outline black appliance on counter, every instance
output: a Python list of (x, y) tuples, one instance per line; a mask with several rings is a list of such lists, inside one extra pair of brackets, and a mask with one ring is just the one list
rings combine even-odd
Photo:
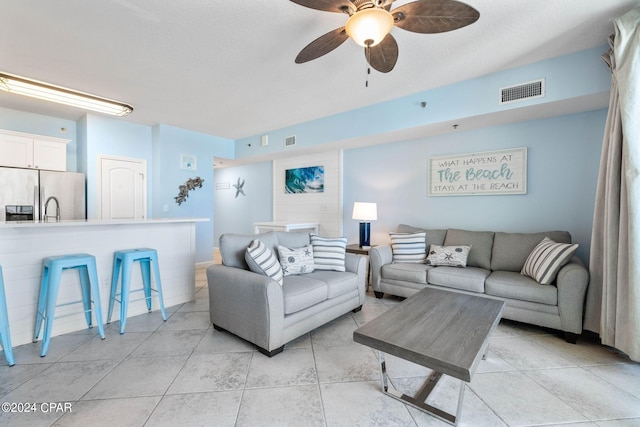
[(34, 205), (5, 205), (5, 217), (7, 222), (24, 221), (34, 221)]

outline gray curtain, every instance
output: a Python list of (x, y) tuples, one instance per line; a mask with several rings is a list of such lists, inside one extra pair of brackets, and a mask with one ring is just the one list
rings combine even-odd
[(640, 42), (640, 9), (635, 9), (615, 20), (615, 34), (610, 41), (612, 49), (602, 56), (612, 71), (611, 97), (605, 131), (597, 190), (591, 248), (590, 269), (591, 276), (585, 313), (585, 329), (599, 333), (603, 344), (617, 348), (629, 355), (632, 360), (640, 361)]

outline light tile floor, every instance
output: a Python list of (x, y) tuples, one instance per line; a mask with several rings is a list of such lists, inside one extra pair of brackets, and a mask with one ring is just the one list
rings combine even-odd
[[(446, 426), (443, 422), (382, 394), (376, 352), (352, 341), (352, 331), (400, 301), (386, 297), (380, 301), (369, 295), (361, 312), (347, 314), (287, 345), (284, 352), (271, 359), (264, 356), (247, 343), (231, 335), (212, 330), (208, 317), (208, 292), (203, 271), (198, 271), (196, 301), (169, 308), (167, 322), (163, 322), (158, 312), (129, 318), (125, 335), (119, 335), (117, 322), (109, 326), (103, 342), (91, 330), (54, 337), (47, 357), (39, 358), (40, 343), (15, 347), (15, 367), (0, 366), (0, 402), (36, 404), (25, 407), (36, 411), (25, 413), (0, 412), (1, 426), (339, 426)], [(572, 346), (551, 331), (504, 320), (492, 336), (489, 354), (466, 389), (460, 426), (640, 426), (640, 365), (612, 350), (583, 339)], [(396, 388), (413, 393), (430, 371), (425, 368), (388, 356), (386, 362)], [(459, 383), (447, 377), (438, 387), (429, 402), (454, 412)]]

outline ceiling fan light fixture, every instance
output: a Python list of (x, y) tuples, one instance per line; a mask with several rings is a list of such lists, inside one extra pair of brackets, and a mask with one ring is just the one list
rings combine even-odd
[(358, 45), (365, 47), (370, 47), (375, 46), (381, 42), (390, 32), (394, 25), (394, 18), (390, 12), (381, 8), (375, 7), (361, 10), (350, 16), (346, 23), (345, 29), (348, 36), (352, 38)]
[(127, 115), (133, 111), (133, 107), (126, 104), (89, 94), (13, 75), (0, 73), (0, 89), (7, 92), (58, 103), (84, 109), (121, 117)]

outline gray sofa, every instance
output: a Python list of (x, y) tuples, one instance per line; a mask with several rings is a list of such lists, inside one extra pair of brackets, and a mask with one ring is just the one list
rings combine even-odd
[(245, 259), (246, 249), (254, 239), (259, 239), (278, 256), (277, 246), (281, 245), (290, 248), (300, 248), (310, 244), (310, 234), (298, 232), (270, 232), (252, 235), (224, 234), (220, 237), (220, 249), (223, 265), (211, 265), (207, 270), (211, 322), (216, 330), (225, 330), (255, 344), (260, 352), (270, 357), (281, 352), (286, 343), (350, 311), (357, 311), (363, 306), (365, 295), (366, 257), (349, 253), (345, 254), (345, 272), (318, 270), (305, 274), (285, 276), (282, 286), (273, 278), (250, 271)]
[(578, 335), (582, 333), (583, 309), (588, 282), (588, 272), (583, 263), (575, 256), (560, 270), (554, 283), (550, 285), (542, 285), (530, 278), (519, 274), (529, 254), (545, 236), (561, 243), (571, 243), (571, 235), (565, 231), (554, 231), (534, 233), (483, 232), (453, 229), (443, 230), (428, 230), (400, 224), (397, 231), (403, 233), (426, 232), (427, 254), (431, 244), (448, 246), (455, 245), (471, 245), (466, 267), (431, 266), (426, 264), (392, 263), (393, 252), (390, 245), (372, 247), (370, 254), (372, 288), (377, 298), (382, 298), (384, 293), (404, 297), (409, 297), (425, 287), (445, 289), (472, 294), (482, 294), (505, 301), (504, 318), (564, 331), (567, 342), (575, 343)]

